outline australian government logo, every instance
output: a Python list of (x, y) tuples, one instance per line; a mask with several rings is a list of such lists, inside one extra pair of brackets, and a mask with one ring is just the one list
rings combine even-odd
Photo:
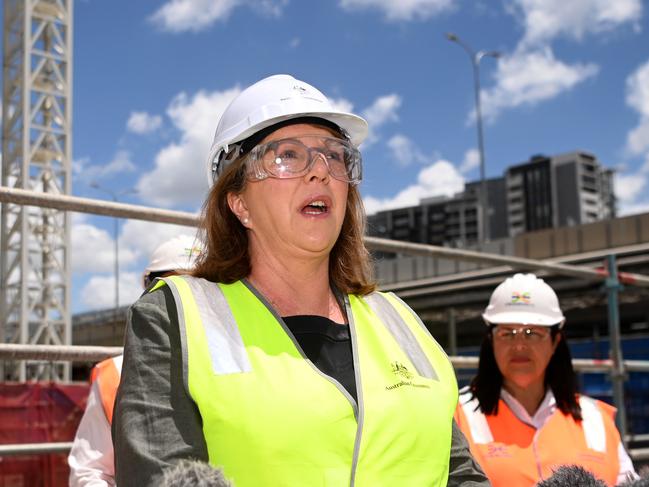
[(386, 386), (386, 390), (391, 390), (406, 386), (422, 388), (431, 388), (428, 384), (414, 382), (415, 374), (410, 371), (406, 366), (396, 361), (391, 364), (392, 369), (392, 373), (400, 379), (399, 381), (393, 384)]

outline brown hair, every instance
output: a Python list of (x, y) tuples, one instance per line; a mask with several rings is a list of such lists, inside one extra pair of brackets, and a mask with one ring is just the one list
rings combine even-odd
[[(205, 250), (199, 258), (192, 275), (216, 282), (231, 283), (246, 277), (251, 271), (247, 231), (230, 209), (227, 199), (229, 193), (241, 193), (245, 187), (246, 183), (244, 156), (231, 164), (218, 179), (213, 186), (203, 206), (199, 230), (205, 245)], [(349, 185), (345, 216), (339, 236), (329, 256), (329, 266), (330, 280), (334, 288), (346, 294), (367, 295), (376, 289), (370, 255), (363, 242), (366, 220), (363, 204), (357, 186)]]

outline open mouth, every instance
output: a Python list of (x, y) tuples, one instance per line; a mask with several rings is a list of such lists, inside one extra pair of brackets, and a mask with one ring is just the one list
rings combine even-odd
[(314, 200), (308, 204), (303, 207), (302, 213), (309, 215), (318, 215), (325, 214), (329, 212), (329, 207), (325, 201), (321, 200)]

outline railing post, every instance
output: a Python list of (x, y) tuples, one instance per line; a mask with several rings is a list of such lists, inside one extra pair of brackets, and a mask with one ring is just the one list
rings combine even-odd
[(625, 373), (620, 341), (620, 322), (618, 300), (618, 293), (623, 288), (618, 279), (616, 259), (616, 255), (607, 255), (607, 264), (608, 276), (605, 281), (605, 286), (607, 295), (608, 309), (608, 326), (609, 336), (610, 358), (612, 361), (612, 367), (610, 375), (613, 389), (613, 398), (614, 404), (617, 409), (616, 424), (623, 440), (627, 434), (626, 413), (624, 402), (624, 387)]
[(453, 356), (457, 355), (457, 337), (456, 320), (456, 316), (455, 307), (448, 308), (448, 349), (449, 355)]

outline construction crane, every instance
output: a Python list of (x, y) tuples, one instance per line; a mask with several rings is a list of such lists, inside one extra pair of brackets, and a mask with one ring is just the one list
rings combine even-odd
[[(4, 0), (3, 20), (2, 161), (2, 186), (63, 195), (71, 195), (72, 121), (72, 0)], [(66, 211), (4, 203), (1, 209), (0, 250), (0, 343), (71, 345), (70, 291), (71, 287), (70, 244), (70, 217)], [(28, 381), (33, 380), (69, 381), (70, 365), (66, 362), (19, 361), (15, 362), (0, 362), (0, 380)]]

